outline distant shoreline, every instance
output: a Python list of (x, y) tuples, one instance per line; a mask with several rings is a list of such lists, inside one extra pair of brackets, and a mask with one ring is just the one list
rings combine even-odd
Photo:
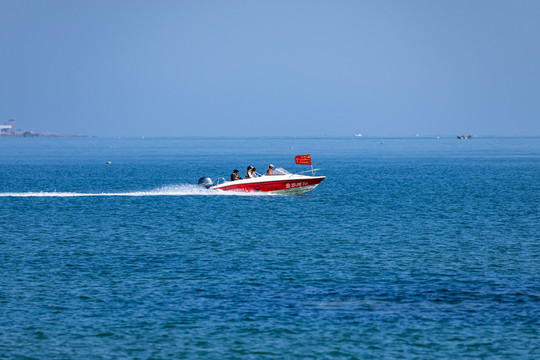
[(36, 138), (34, 137), (56, 138), (63, 137), (61, 138), (70, 137), (88, 137), (85, 135), (66, 134), (52, 133), (42, 133), (31, 131), (14, 131), (16, 132), (8, 133), (4, 133), (0, 134), (0, 138)]

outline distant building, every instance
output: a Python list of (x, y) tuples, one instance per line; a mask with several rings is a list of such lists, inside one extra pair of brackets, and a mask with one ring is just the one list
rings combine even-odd
[(15, 120), (11, 120), (13, 119), (9, 120), (7, 125), (0, 125), (0, 134), (12, 134), (15, 130)]

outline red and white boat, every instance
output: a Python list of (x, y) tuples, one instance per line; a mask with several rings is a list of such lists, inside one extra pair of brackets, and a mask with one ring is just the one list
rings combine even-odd
[[(275, 194), (292, 194), (297, 195), (306, 193), (316, 188), (325, 178), (325, 176), (315, 176), (316, 171), (321, 169), (313, 169), (306, 171), (313, 173), (310, 175), (304, 175), (305, 172), (297, 173), (293, 174), (282, 168), (276, 168), (273, 175), (264, 175), (259, 177), (243, 179), (232, 181), (226, 181), (222, 178), (217, 179), (214, 183), (210, 178), (204, 177), (199, 179), (199, 185), (203, 186), (209, 189), (226, 191), (249, 192), (261, 192)], [(311, 165), (311, 160), (309, 157), (309, 163), (299, 162), (298, 157), (296, 159), (298, 164), (307, 164)]]

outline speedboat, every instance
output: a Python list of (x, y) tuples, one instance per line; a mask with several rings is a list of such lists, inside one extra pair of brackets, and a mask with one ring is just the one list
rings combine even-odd
[[(273, 175), (264, 175), (259, 177), (243, 179), (232, 181), (225, 181), (224, 177), (213, 181), (207, 177), (203, 177), (199, 179), (198, 184), (212, 190), (232, 191), (243, 192), (262, 192), (272, 194), (286, 194), (297, 195), (306, 193), (316, 188), (325, 178), (325, 176), (315, 176), (315, 172), (320, 169), (309, 170), (304, 172), (293, 174), (282, 168), (276, 168)], [(312, 176), (302, 174), (309, 171), (312, 172)]]

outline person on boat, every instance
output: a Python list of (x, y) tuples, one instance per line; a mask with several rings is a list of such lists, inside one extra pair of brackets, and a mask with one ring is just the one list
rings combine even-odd
[(261, 175), (262, 174), (258, 174), (255, 167), (252, 168), (252, 173), (253, 177), (260, 177)]
[(242, 178), (238, 176), (239, 172), (240, 171), (236, 169), (234, 170), (233, 171), (233, 172), (230, 177), (231, 181), (239, 180), (242, 179)]
[(245, 179), (254, 178), (254, 175), (252, 173), (252, 168), (253, 170), (252, 166), (248, 166), (245, 174)]
[(271, 164), (270, 163), (268, 170), (266, 171), (266, 175), (274, 175), (274, 171), (273, 173), (274, 166)]

